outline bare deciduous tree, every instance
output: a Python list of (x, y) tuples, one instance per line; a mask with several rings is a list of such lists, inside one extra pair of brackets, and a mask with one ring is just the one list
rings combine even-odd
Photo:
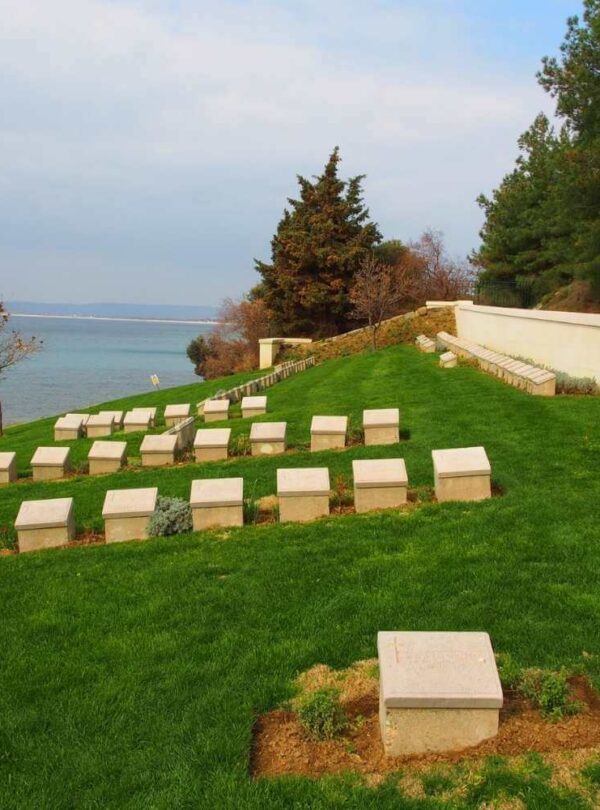
[(422, 264), (424, 298), (439, 300), (454, 300), (464, 297), (470, 293), (476, 273), (469, 261), (452, 259), (447, 253), (444, 243), (443, 232), (431, 229), (426, 229), (418, 241), (410, 244), (410, 250)]
[(353, 305), (353, 315), (358, 319), (367, 321), (371, 334), (371, 345), (374, 350), (377, 344), (377, 334), (383, 320), (392, 315), (405, 292), (402, 287), (399, 268), (395, 268), (379, 263), (374, 256), (370, 255), (364, 260), (356, 274), (349, 295), (350, 300)]
[[(36, 352), (41, 348), (42, 342), (34, 337), (28, 338), (23, 337), (18, 331), (8, 330), (9, 315), (2, 301), (0, 301), (0, 379), (5, 371), (27, 357)], [(2, 404), (0, 400), (0, 436), (3, 432)]]

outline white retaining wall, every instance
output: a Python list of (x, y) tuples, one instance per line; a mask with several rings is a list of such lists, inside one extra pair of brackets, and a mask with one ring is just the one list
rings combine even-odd
[(565, 372), (574, 377), (591, 377), (600, 383), (600, 314), (591, 314), (520, 309), (473, 305), (466, 302), (456, 302), (455, 309), (458, 337), (476, 342), (487, 348), (509, 355), (530, 359), (537, 364)]

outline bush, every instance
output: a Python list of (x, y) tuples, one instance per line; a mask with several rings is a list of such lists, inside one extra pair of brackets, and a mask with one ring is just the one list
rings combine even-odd
[(230, 456), (246, 456), (251, 455), (251, 451), (252, 447), (249, 435), (240, 435), (233, 437), (230, 443)]
[(599, 389), (594, 379), (589, 377), (572, 377), (564, 372), (556, 371), (556, 389), (557, 393), (566, 394), (595, 395), (599, 393)]
[(345, 713), (340, 703), (340, 691), (332, 687), (324, 687), (305, 696), (300, 700), (298, 708), (298, 717), (301, 724), (310, 738), (316, 740), (332, 739), (337, 736), (347, 727), (348, 723)]
[(519, 691), (537, 707), (544, 718), (554, 721), (562, 719), (564, 716), (574, 714), (581, 710), (581, 704), (570, 699), (570, 689), (565, 670), (554, 671), (535, 668), (530, 668), (522, 671), (519, 681)]
[(193, 527), (191, 507), (184, 499), (158, 496), (157, 501), (156, 509), (149, 522), (148, 532), (152, 536), (166, 536), (191, 532)]

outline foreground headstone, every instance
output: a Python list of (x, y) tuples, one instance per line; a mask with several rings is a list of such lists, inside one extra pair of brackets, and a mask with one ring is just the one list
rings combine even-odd
[(142, 411), (137, 411), (133, 410), (127, 412), (124, 417), (123, 426), (124, 432), (126, 433), (146, 431), (151, 427), (152, 418), (150, 413)]
[(131, 489), (109, 490), (106, 494), (102, 514), (105, 524), (105, 533), (106, 543), (120, 542), (137, 539), (144, 539), (148, 537), (148, 524), (156, 508), (156, 502), (158, 491), (155, 487)]
[(441, 354), (439, 360), (439, 364), (441, 368), (453, 368), (457, 366), (457, 356), (453, 352), (449, 351)]
[(73, 512), (73, 498), (65, 498), (29, 501), (24, 501), (21, 505), (15, 523), (18, 539), (18, 548), (21, 553), (65, 545), (75, 538), (75, 530)]
[(252, 456), (267, 455), (272, 455), (284, 453), (286, 449), (286, 440), (287, 422), (259, 422), (252, 424), (250, 434), (251, 450)]
[(385, 409), (367, 409), (363, 411), (363, 419), (364, 441), (365, 445), (369, 446), (374, 445), (385, 445), (399, 443), (399, 433), (400, 413), (398, 408), (387, 408)]
[(385, 755), (392, 756), (459, 750), (475, 745), (497, 734), (503, 696), (492, 647), (488, 634), (477, 632), (378, 632), (378, 651), (380, 675), (380, 726)]
[(484, 448), (480, 446), (475, 447), (438, 450), (432, 451), (436, 499), (440, 502), (449, 501), (477, 501), (491, 497), (491, 466)]
[(124, 466), (127, 462), (127, 443), (115, 441), (95, 441), (92, 446), (88, 455), (89, 471), (90, 475), (106, 474), (116, 472)]
[(57, 420), (54, 426), (54, 441), (60, 441), (75, 440), (81, 437), (83, 434), (84, 427), (89, 417), (83, 414), (69, 413)]
[(142, 466), (151, 467), (157, 467), (175, 464), (175, 457), (177, 446), (177, 436), (169, 434), (152, 434), (144, 437), (140, 447)]
[(0, 485), (12, 483), (17, 480), (17, 470), (16, 453), (11, 451), (9, 452), (0, 452)]
[(279, 506), (279, 516), (280, 522), (307, 522), (329, 514), (330, 481), (328, 468), (284, 468), (277, 470), (277, 490)]
[(40, 481), (60, 479), (65, 477), (70, 471), (70, 448), (60, 447), (38, 447), (35, 452), (31, 460), (31, 463), (34, 481)]
[(323, 450), (344, 448), (346, 443), (346, 437), (348, 421), (348, 416), (313, 416), (311, 424), (311, 452), (315, 452)]
[(182, 403), (180, 404), (170, 404), (165, 407), (164, 416), (165, 426), (171, 427), (189, 417), (191, 406), (189, 403)]
[(242, 399), (241, 404), (242, 418), (251, 418), (266, 414), (267, 410), (267, 396), (247, 396)]
[(194, 441), (194, 450), (196, 462), (201, 462), (221, 460), (227, 460), (231, 432), (231, 428), (214, 428), (212, 429), (199, 429), (196, 433)]
[(94, 414), (89, 416), (86, 425), (86, 434), (88, 438), (96, 438), (111, 435), (114, 429), (114, 418), (111, 414), (105, 413), (103, 414)]
[(209, 400), (205, 402), (203, 410), (205, 423), (207, 423), (216, 421), (227, 420), (228, 418), (230, 404), (229, 399), (218, 399), (216, 400)]
[(355, 509), (358, 514), (378, 509), (397, 508), (407, 503), (408, 479), (404, 459), (353, 460), (354, 498)]
[(205, 479), (192, 481), (190, 500), (193, 519), (193, 529), (197, 531), (219, 527), (234, 527), (243, 525), (243, 478), (221, 478), (219, 479)]

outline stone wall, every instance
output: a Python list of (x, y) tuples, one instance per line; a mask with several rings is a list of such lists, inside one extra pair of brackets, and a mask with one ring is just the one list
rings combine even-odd
[(564, 372), (573, 377), (590, 377), (600, 384), (600, 315), (592, 314), (482, 306), (458, 301), (455, 306), (457, 336), (478, 343), (487, 348), (515, 357), (527, 358), (536, 364)]
[(312, 355), (295, 361), (287, 361), (275, 366), (271, 372), (261, 377), (227, 390), (219, 391), (212, 396), (198, 403), (198, 412), (200, 413), (205, 402), (211, 399), (228, 399), (234, 403), (239, 402), (245, 396), (251, 396), (292, 375), (298, 373), (315, 364), (315, 359)]

